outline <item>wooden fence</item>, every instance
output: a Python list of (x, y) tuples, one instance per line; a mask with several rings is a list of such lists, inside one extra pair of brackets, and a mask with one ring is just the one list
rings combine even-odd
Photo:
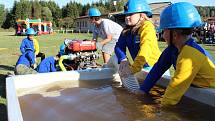
[(89, 29), (88, 31), (81, 31), (80, 29), (78, 30), (73, 29), (69, 29), (67, 30), (53, 30), (53, 32), (57, 33), (61, 33), (65, 34), (70, 33), (90, 33)]

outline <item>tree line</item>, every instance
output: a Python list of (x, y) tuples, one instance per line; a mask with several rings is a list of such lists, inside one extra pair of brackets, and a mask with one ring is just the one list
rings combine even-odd
[(101, 0), (98, 2), (93, 3), (84, 5), (80, 3), (72, 1), (68, 3), (64, 6), (61, 8), (53, 1), (42, 1), (36, 0), (32, 1), (26, 0), (20, 0), (19, 2), (15, 1), (12, 8), (10, 10), (6, 9), (4, 5), (0, 5), (0, 26), (5, 29), (16, 26), (16, 20), (20, 19), (22, 20), (27, 18), (36, 19), (40, 18), (43, 21), (52, 21), (54, 27), (64, 27), (68, 28), (73, 26), (74, 20), (76, 17), (87, 15), (87, 13), (88, 9), (92, 6), (96, 7), (100, 9), (102, 14), (106, 14), (112, 12), (113, 12), (117, 9), (118, 10), (123, 10), (123, 4), (124, 4), (126, 0), (119, 0), (116, 6), (113, 6), (113, 1), (111, 0)]
[[(32, 1), (26, 0), (20, 0), (19, 2), (15, 1), (12, 8), (10, 9), (6, 9), (5, 6), (0, 4), (0, 24), (1, 28), (7, 29), (16, 26), (16, 20), (21, 19), (23, 19), (22, 20), (27, 18), (36, 19), (41, 18), (43, 22), (44, 21), (52, 21), (54, 27), (61, 27), (68, 28), (73, 27), (74, 21), (74, 19), (80, 16), (88, 15), (87, 14), (88, 9), (92, 6), (96, 7), (100, 10), (102, 14), (107, 14), (111, 12), (117, 11), (121, 11), (123, 10), (123, 6), (127, 0), (117, 0), (117, 4), (115, 7), (113, 4), (113, 0), (101, 0), (98, 2), (93, 3), (84, 5), (80, 3), (72, 1), (68, 3), (64, 6), (61, 8), (53, 1), (42, 1), (36, 0)], [(207, 7), (197, 6), (197, 8), (202, 17), (205, 18), (213, 16), (215, 16), (215, 6), (211, 7)]]

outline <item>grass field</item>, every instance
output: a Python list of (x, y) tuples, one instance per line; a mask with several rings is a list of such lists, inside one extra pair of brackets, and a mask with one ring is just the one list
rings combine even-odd
[[(14, 33), (12, 32), (0, 32), (0, 79), (0, 121), (7, 121), (6, 108), (6, 99), (5, 86), (5, 82), (6, 74), (9, 72), (13, 72), (15, 64), (20, 54), (20, 52), (19, 47), (22, 40), (26, 36), (14, 36)], [(46, 56), (49, 56), (56, 55), (59, 49), (60, 44), (64, 42), (62, 41), (66, 38), (73, 39), (71, 38), (86, 39), (90, 39), (92, 38), (91, 34), (56, 34), (52, 35), (48, 35), (38, 36), (36, 38), (38, 39), (40, 46), (40, 50), (46, 54)], [(207, 45), (201, 45), (208, 50), (211, 55), (215, 58), (215, 46)], [(163, 42), (159, 42), (159, 46), (162, 51), (166, 46), (167, 45)]]
[[(14, 36), (14, 32), (0, 32), (0, 77), (0, 121), (7, 121), (6, 108), (6, 101), (5, 96), (6, 98), (5, 87), (5, 82), (6, 74), (9, 72), (13, 72), (16, 62), (20, 54), (20, 52), (19, 47), (23, 38), (25, 38), (25, 36)], [(38, 39), (40, 46), (40, 50), (46, 54), (46, 56), (49, 56), (56, 55), (59, 49), (60, 44), (63, 43), (64, 39), (66, 38), (70, 38), (70, 39), (74, 38), (85, 39), (90, 39), (93, 37), (89, 34), (55, 34), (53, 35), (49, 35), (37, 36), (36, 38)]]

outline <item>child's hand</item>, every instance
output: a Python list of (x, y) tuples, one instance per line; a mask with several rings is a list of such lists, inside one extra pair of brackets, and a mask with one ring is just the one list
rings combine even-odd
[(122, 77), (126, 78), (127, 76), (132, 75), (132, 73), (130, 68), (130, 64), (126, 59), (125, 61), (121, 61), (120, 65), (119, 66), (119, 74), (122, 79)]

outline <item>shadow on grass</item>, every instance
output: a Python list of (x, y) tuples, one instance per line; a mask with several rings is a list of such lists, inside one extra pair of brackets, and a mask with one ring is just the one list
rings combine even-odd
[(6, 98), (6, 81), (5, 83), (6, 79), (6, 75), (0, 74), (0, 121), (7, 121), (8, 120), (7, 117), (7, 113)]
[(0, 70), (3, 70), (14, 71), (14, 67), (13, 66), (1, 65), (0, 66)]
[(16, 36), (18, 35), (10, 34), (8, 34), (6, 35), (3, 36)]

